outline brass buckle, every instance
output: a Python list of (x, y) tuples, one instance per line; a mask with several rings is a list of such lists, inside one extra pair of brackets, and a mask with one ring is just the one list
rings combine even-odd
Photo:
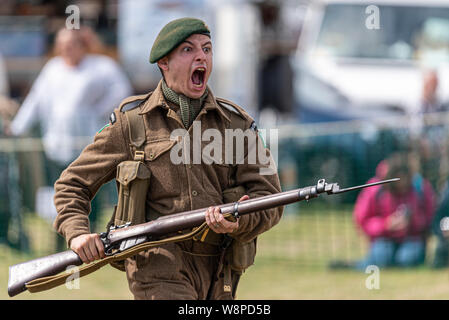
[(137, 151), (139, 150), (135, 151), (134, 160), (137, 161), (144, 161), (145, 157), (145, 153), (142, 151)]

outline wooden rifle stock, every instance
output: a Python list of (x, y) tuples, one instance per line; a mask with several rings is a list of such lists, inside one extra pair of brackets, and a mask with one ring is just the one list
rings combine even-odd
[(66, 251), (39, 258), (26, 262), (14, 265), (9, 267), (8, 294), (11, 298), (12, 297), (26, 290), (26, 283), (32, 280), (43, 277), (60, 273), (65, 270), (70, 266), (79, 266), (83, 263), (79, 256), (73, 250), (68, 250)]

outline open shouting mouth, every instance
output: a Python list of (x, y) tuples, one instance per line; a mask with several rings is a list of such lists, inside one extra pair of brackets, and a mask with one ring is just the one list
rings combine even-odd
[(192, 82), (194, 87), (200, 89), (204, 87), (205, 83), (206, 72), (206, 68), (202, 67), (199, 67), (195, 69), (192, 74), (191, 79)]

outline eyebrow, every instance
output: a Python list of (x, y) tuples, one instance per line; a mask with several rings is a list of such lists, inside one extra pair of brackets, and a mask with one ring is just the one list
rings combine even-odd
[[(212, 45), (211, 41), (207, 41), (207, 42), (201, 45), (201, 46), (205, 46), (209, 44)], [(194, 44), (188, 40), (183, 41), (186, 43), (188, 43), (193, 46), (194, 46)]]

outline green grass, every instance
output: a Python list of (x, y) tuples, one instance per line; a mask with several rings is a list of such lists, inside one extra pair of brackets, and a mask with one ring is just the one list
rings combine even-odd
[(331, 272), (322, 268), (309, 268), (293, 267), (289, 264), (283, 263), (275, 263), (258, 259), (255, 266), (244, 274), (238, 292), (238, 299), (284, 299), (288, 300), (295, 299), (449, 299), (449, 274), (447, 270), (441, 270), (437, 271), (424, 268), (413, 270), (386, 270), (380, 271), (379, 289), (367, 290), (365, 283), (369, 275), (362, 272), (348, 271)]
[[(350, 208), (339, 210), (330, 210), (315, 206), (301, 206), (300, 215), (285, 216), (277, 226), (258, 238), (258, 252), (255, 264), (244, 273), (239, 286), (238, 299), (445, 299), (449, 298), (449, 269), (434, 270), (426, 266), (408, 270), (390, 269), (380, 271), (379, 289), (368, 290), (365, 284), (370, 274), (354, 271), (331, 271), (327, 269), (328, 263), (334, 259), (354, 260), (364, 256), (367, 246), (365, 239), (355, 230), (351, 216)], [(69, 289), (63, 286), (44, 292), (32, 294), (25, 292), (12, 299), (132, 299), (127, 283), (125, 274), (107, 265), (95, 273), (79, 279), (80, 289)], [(13, 264), (53, 253), (54, 237), (50, 224), (31, 214), (27, 214), (25, 220), (33, 251), (33, 255), (26, 255), (0, 245), (0, 299), (10, 299), (7, 295), (8, 266)], [(432, 240), (429, 245), (429, 261), (432, 257), (432, 249), (434, 245)]]

